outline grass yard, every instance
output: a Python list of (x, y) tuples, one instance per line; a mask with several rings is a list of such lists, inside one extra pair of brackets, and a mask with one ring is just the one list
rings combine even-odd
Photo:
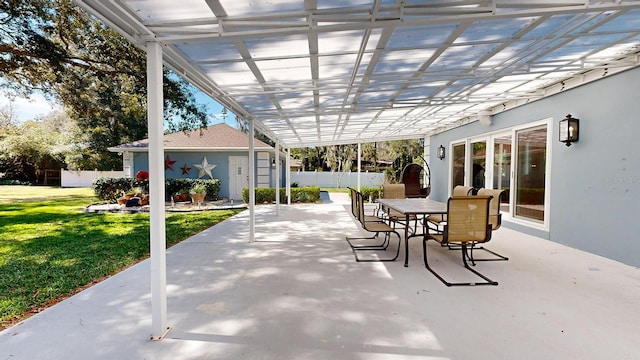
[(324, 191), (334, 193), (348, 193), (351, 191), (347, 188), (346, 187), (342, 188), (321, 188), (321, 191)]
[[(149, 256), (149, 213), (85, 213), (81, 210), (89, 204), (95, 196), (90, 188), (61, 188), (21, 186), (0, 186), (0, 330), (5, 328), (83, 289)], [(236, 214), (241, 210), (223, 210), (216, 211), (185, 213), (167, 213), (166, 218), (167, 243), (168, 247)]]

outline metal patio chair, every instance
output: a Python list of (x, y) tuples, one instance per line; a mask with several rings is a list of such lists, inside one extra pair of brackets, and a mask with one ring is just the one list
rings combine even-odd
[[(489, 204), (492, 198), (491, 196), (463, 196), (461, 197), (453, 197), (448, 200), (447, 209), (447, 223), (444, 227), (443, 232), (439, 234), (426, 234), (423, 240), (423, 252), (425, 267), (441, 281), (448, 286), (494, 285), (499, 284), (469, 266), (467, 260), (469, 256), (467, 252), (470, 247), (479, 244), (484, 243), (490, 240), (492, 231), (489, 221)], [(480, 282), (450, 282), (446, 280), (440, 275), (429, 265), (427, 251), (427, 241), (432, 239), (443, 245), (458, 245), (461, 252), (463, 264), (465, 268), (485, 281)]]
[[(489, 207), (489, 222), (493, 232), (501, 227), (501, 217), (500, 208), (501, 198), (505, 192), (505, 190), (497, 189), (490, 189), (480, 188), (477, 193), (478, 196), (492, 196)], [(509, 261), (508, 257), (504, 256), (482, 246), (471, 246), (469, 253), (469, 258), (474, 266), (477, 261)], [(483, 250), (495, 256), (495, 258), (485, 258), (477, 259), (473, 257), (474, 250)]]
[[(369, 223), (383, 222), (384, 220), (375, 215), (368, 215), (363, 212), (362, 216), (359, 211), (358, 196), (359, 192), (355, 189), (348, 187), (350, 191), (351, 205), (351, 211), (354, 218), (360, 223), (363, 221)], [(373, 240), (380, 234), (376, 233), (372, 236), (368, 237), (351, 237), (347, 236), (346, 239), (348, 243), (352, 249), (377, 249), (384, 250), (388, 245), (388, 237), (385, 237), (383, 242), (380, 244), (355, 244), (351, 242), (354, 240)]]
[[(385, 238), (382, 244), (369, 246), (367, 245), (359, 245), (355, 246), (350, 243), (353, 238), (347, 238), (347, 241), (351, 247), (357, 262), (382, 262), (395, 261), (398, 257), (400, 251), (401, 239), (400, 234), (392, 227), (387, 223), (381, 220), (379, 221), (365, 221), (364, 205), (364, 198), (362, 194), (356, 191), (356, 205), (358, 216), (357, 218), (361, 225), (362, 229), (368, 232), (378, 234), (384, 234)], [(358, 256), (358, 253), (364, 251), (372, 251), (377, 252), (386, 251), (390, 243), (391, 238), (391, 234), (395, 234), (398, 239), (397, 249), (394, 257), (381, 259), (363, 259)]]
[[(394, 184), (384, 183), (382, 193), (382, 198), (387, 199), (402, 199), (406, 198), (405, 191), (405, 184)], [(379, 208), (386, 214), (386, 218), (390, 224), (394, 224), (395, 229), (395, 224), (399, 224), (402, 226), (409, 226), (409, 224), (407, 223), (405, 215), (398, 212), (392, 209), (388, 209), (384, 207)], [(411, 215), (409, 218), (409, 222), (414, 221), (414, 228), (409, 227), (410, 231), (415, 234), (415, 227), (417, 220), (416, 215)], [(384, 217), (381, 214), (380, 217)]]
[[(429, 230), (433, 230), (437, 232), (442, 232), (442, 228), (446, 221), (446, 214), (438, 214), (436, 215), (430, 215), (426, 217), (426, 223), (425, 225), (429, 227)], [(472, 194), (473, 188), (471, 187), (458, 185), (454, 187), (452, 194), (453, 197), (462, 196), (468, 196)]]

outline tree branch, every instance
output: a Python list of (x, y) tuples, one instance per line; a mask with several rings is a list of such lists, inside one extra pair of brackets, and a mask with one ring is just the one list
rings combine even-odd
[[(115, 75), (120, 75), (137, 76), (138, 74), (132, 71), (114, 69), (109, 70), (97, 65), (101, 65), (108, 66), (108, 63), (88, 58), (66, 56), (59, 59), (59, 62), (86, 69), (95, 71), (102, 74), (114, 76)], [(52, 61), (53, 59), (43, 57), (34, 52), (20, 49), (4, 44), (0, 44), (0, 54), (8, 54), (16, 56), (27, 57), (33, 59), (37, 59), (45, 61)]]

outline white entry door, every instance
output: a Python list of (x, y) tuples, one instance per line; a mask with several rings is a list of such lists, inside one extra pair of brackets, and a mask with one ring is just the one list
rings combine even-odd
[(248, 156), (229, 156), (229, 199), (240, 200), (242, 199), (242, 190), (249, 187), (248, 170)]

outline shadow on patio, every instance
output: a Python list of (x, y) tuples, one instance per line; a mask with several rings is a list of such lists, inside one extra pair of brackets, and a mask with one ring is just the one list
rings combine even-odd
[[(0, 358), (5, 359), (144, 359), (329, 359), (481, 359), (486, 358), (553, 359), (579, 358), (584, 359), (632, 359), (640, 352), (640, 345), (635, 336), (640, 310), (636, 305), (640, 294), (640, 274), (636, 268), (507, 229), (498, 229), (488, 247), (510, 256), (509, 262), (484, 262), (477, 265), (482, 272), (501, 283), (496, 287), (447, 288), (423, 267), (420, 239), (412, 239), (409, 267), (404, 269), (401, 260), (390, 263), (356, 263), (344, 237), (358, 233), (358, 226), (350, 216), (348, 200), (334, 199), (326, 204), (282, 206), (278, 217), (273, 206), (256, 207), (256, 243), (249, 243), (248, 212), (244, 212), (167, 250), (168, 322), (172, 329), (162, 342), (149, 342), (151, 316), (149, 280), (149, 261), (145, 261), (21, 323), (0, 333)], [(474, 276), (462, 268), (458, 252), (445, 251), (432, 242), (431, 261), (446, 277), (464, 279)]]

